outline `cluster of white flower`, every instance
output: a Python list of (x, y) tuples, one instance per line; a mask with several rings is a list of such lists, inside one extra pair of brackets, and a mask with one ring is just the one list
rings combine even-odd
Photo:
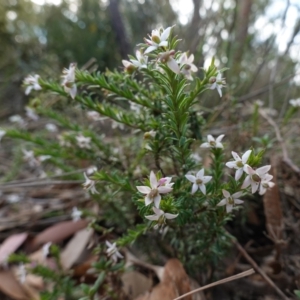
[[(254, 170), (252, 167), (247, 164), (247, 162), (251, 153), (251, 150), (248, 150), (240, 157), (236, 152), (232, 151), (232, 155), (235, 161), (230, 161), (226, 163), (226, 166), (230, 168), (236, 169), (235, 176), (236, 181), (240, 180), (244, 172), (247, 174), (241, 186), (241, 190), (246, 189), (251, 185), (251, 192), (254, 193), (259, 190), (259, 194), (262, 195), (266, 192), (267, 189), (271, 188), (275, 185), (272, 181), (273, 176), (267, 173), (271, 167), (270, 165), (264, 166)], [(191, 193), (194, 194), (199, 188), (204, 195), (206, 194), (206, 188), (205, 184), (209, 182), (212, 178), (212, 176), (204, 176), (204, 169), (199, 170), (196, 175), (196, 176), (189, 174), (184, 175), (189, 181), (193, 183)], [(242, 197), (243, 191), (239, 191), (231, 195), (229, 192), (223, 189), (222, 191), (224, 198), (216, 205), (221, 206), (226, 205), (226, 210), (228, 213), (232, 211), (234, 205), (243, 203), (243, 201), (237, 198)], [(207, 135), (207, 141), (199, 146), (202, 148), (216, 148), (223, 149), (224, 147), (221, 142), (224, 136), (225, 135), (219, 135), (216, 139), (211, 135)]]
[[(124, 69), (127, 73), (131, 74), (137, 70), (148, 69), (149, 57), (150, 52), (152, 57), (155, 56), (152, 52), (156, 51), (156, 58), (153, 62), (160, 62), (167, 65), (169, 69), (173, 71), (176, 74), (182, 74), (189, 80), (193, 80), (192, 74), (198, 71), (197, 67), (194, 63), (194, 54), (189, 55), (186, 52), (178, 53), (174, 50), (169, 48), (169, 39), (173, 26), (165, 29), (161, 28), (152, 30), (152, 33), (145, 40), (145, 44), (140, 44), (141, 48), (136, 51), (136, 57), (130, 56), (130, 60), (122, 60)], [(225, 80), (222, 76), (221, 72), (217, 72), (216, 76), (209, 77), (209, 81), (207, 88), (212, 89), (216, 89), (222, 98), (222, 89), (226, 84)], [(157, 70), (164, 72), (158, 65)]]
[(174, 189), (172, 187), (174, 183), (171, 183), (172, 177), (165, 177), (158, 180), (156, 176), (152, 170), (149, 178), (150, 186), (137, 186), (138, 191), (145, 195), (145, 205), (147, 206), (153, 203), (154, 205), (153, 207), (154, 215), (144, 216), (148, 219), (154, 221), (158, 221), (159, 224), (164, 224), (166, 219), (172, 219), (177, 218), (178, 214), (165, 213), (163, 210), (159, 209), (160, 204), (161, 200), (161, 194), (165, 194), (170, 192)]

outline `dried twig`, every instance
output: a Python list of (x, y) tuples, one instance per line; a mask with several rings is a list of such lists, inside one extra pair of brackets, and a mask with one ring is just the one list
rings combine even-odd
[(243, 277), (251, 275), (256, 272), (252, 269), (250, 269), (246, 271), (229, 277), (218, 281), (207, 285), (199, 288), (187, 293), (180, 296), (174, 299), (175, 300), (177, 300), (185, 298), (185, 297), (196, 293), (208, 288), (225, 283), (242, 278)]
[(288, 153), (286, 147), (286, 146), (282, 137), (281, 134), (280, 130), (275, 121), (269, 116), (267, 114), (264, 110), (259, 110), (260, 115), (267, 120), (270, 125), (274, 128), (276, 136), (277, 139), (280, 144), (282, 151), (284, 160), (288, 158)]
[(285, 300), (289, 300), (289, 299), (276, 285), (269, 277), (256, 263), (249, 255), (245, 250), (238, 242), (234, 237), (233, 240), (233, 241), (236, 246), (240, 252), (241, 252), (244, 257), (252, 266), (266, 281), (276, 292), (279, 295)]

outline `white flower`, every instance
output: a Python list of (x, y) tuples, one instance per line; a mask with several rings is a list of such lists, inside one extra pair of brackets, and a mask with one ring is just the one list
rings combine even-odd
[(222, 74), (219, 72), (218, 72), (216, 77), (211, 77), (209, 80), (210, 85), (209, 86), (210, 89), (217, 89), (217, 90), (219, 94), (221, 98), (222, 96), (222, 88), (225, 87), (226, 83), (224, 78), (222, 78)]
[(202, 148), (219, 148), (223, 149), (224, 148), (222, 143), (221, 142), (224, 136), (225, 135), (222, 135), (218, 136), (215, 140), (214, 137), (212, 135), (208, 135), (207, 138), (208, 142), (204, 143), (203, 143), (199, 146)]
[(57, 132), (58, 130), (57, 126), (56, 125), (51, 123), (47, 123), (45, 126), (45, 129), (50, 132)]
[(132, 74), (136, 69), (136, 68), (130, 61), (126, 60), (122, 60), (122, 63), (124, 67), (124, 71), (130, 74)]
[(25, 283), (27, 274), (25, 267), (26, 266), (22, 263), (21, 262), (17, 271), (17, 276), (21, 284), (22, 282), (22, 284)]
[(70, 96), (74, 99), (76, 95), (77, 91), (77, 87), (75, 83), (75, 75), (76, 63), (71, 63), (68, 70), (66, 67), (63, 71), (62, 79), (62, 86), (63, 86), (66, 93), (70, 94)]
[(153, 171), (151, 171), (150, 176), (150, 184), (151, 188), (147, 186), (137, 186), (138, 191), (142, 193), (142, 194), (146, 194), (145, 200), (145, 204), (146, 206), (152, 203), (153, 202), (155, 206), (155, 207), (159, 208), (160, 203), (161, 199), (161, 195), (159, 194), (163, 194), (171, 192), (173, 188), (172, 187), (173, 183), (170, 183), (171, 179), (169, 180), (168, 181), (166, 185), (160, 185), (158, 181), (157, 180), (156, 176)]
[(227, 213), (231, 212), (235, 204), (240, 204), (244, 202), (243, 200), (238, 199), (242, 194), (244, 192), (239, 192), (235, 193), (232, 195), (227, 191), (226, 190), (222, 190), (222, 192), (225, 198), (220, 201), (217, 205), (218, 206), (222, 206), (226, 205), (226, 211)]
[(90, 146), (91, 141), (91, 137), (86, 137), (81, 134), (80, 133), (77, 137), (76, 135), (77, 145), (81, 148), (91, 149), (91, 144)]
[(19, 115), (14, 115), (10, 117), (9, 116), (9, 121), (13, 123), (16, 123), (21, 126), (25, 126), (26, 124), (23, 118)]
[(134, 60), (136, 59), (130, 59), (131, 63), (138, 69), (147, 68), (148, 57), (143, 55), (141, 51), (137, 50), (136, 53), (136, 58), (138, 59)]
[(118, 258), (123, 258), (123, 257), (119, 251), (118, 250), (116, 246), (116, 243), (111, 244), (109, 241), (106, 241), (106, 245), (108, 248), (106, 251), (107, 255), (114, 261), (115, 264), (117, 262)]
[(230, 168), (233, 168), (237, 170), (235, 174), (235, 180), (238, 181), (241, 177), (243, 173), (244, 167), (247, 162), (249, 157), (251, 153), (251, 150), (247, 150), (242, 156), (242, 158), (235, 152), (233, 151), (231, 152), (233, 157), (236, 160), (234, 161), (230, 161), (226, 163), (226, 166)]
[(260, 183), (259, 192), (260, 196), (261, 195), (265, 194), (266, 190), (273, 187), (274, 185), (275, 187), (275, 183), (274, 183), (269, 180), (272, 180), (273, 176), (269, 174), (266, 174), (262, 179)]
[(289, 103), (294, 107), (300, 107), (300, 98), (296, 99), (293, 99), (289, 100)]
[(168, 45), (168, 40), (172, 27), (169, 27), (164, 30), (163, 28), (152, 30), (151, 37), (149, 34), (149, 39), (145, 39), (146, 43), (150, 46), (146, 49), (145, 54), (152, 52), (160, 47), (167, 47)]
[(186, 52), (182, 54), (179, 59), (178, 62), (180, 66), (181, 71), (180, 72), (189, 80), (193, 80), (193, 78), (191, 75), (192, 72), (197, 72), (198, 70), (198, 69), (193, 63), (194, 59), (194, 55), (192, 53), (189, 57), (188, 59), (187, 54)]
[(155, 207), (152, 208), (155, 214), (154, 215), (144, 216), (149, 220), (153, 221), (157, 221), (161, 224), (163, 224), (165, 223), (165, 219), (173, 219), (177, 217), (178, 215), (179, 214), (174, 214), (166, 213), (162, 210), (159, 209)]
[(212, 176), (204, 176), (204, 169), (201, 169), (201, 170), (197, 172), (196, 176), (190, 175), (191, 174), (186, 174), (185, 176), (189, 181), (193, 183), (191, 193), (194, 194), (198, 189), (198, 188), (203, 192), (201, 193), (206, 194), (206, 189), (205, 184), (209, 182), (212, 178)]
[(6, 131), (5, 130), (1, 130), (0, 128), (0, 142), (1, 140), (6, 133)]
[(142, 110), (142, 106), (136, 103), (132, 102), (130, 102), (130, 109), (135, 112), (135, 113), (140, 114), (141, 110)]
[(26, 86), (25, 94), (28, 95), (31, 91), (32, 89), (36, 90), (40, 90), (42, 89), (38, 82), (38, 80), (40, 76), (36, 74), (34, 76), (30, 75), (29, 75), (25, 78), (23, 82), (24, 86)]
[(73, 207), (72, 211), (71, 216), (73, 220), (73, 222), (76, 222), (80, 220), (81, 219), (82, 211), (78, 210), (77, 207)]
[(146, 139), (146, 140), (154, 138), (156, 136), (157, 132), (153, 130), (152, 130), (148, 132), (145, 132), (144, 135), (144, 139)]
[(21, 198), (19, 194), (11, 194), (7, 196), (6, 201), (11, 204), (18, 203), (21, 199)]
[(172, 50), (170, 51), (159, 53), (158, 57), (160, 61), (168, 66), (174, 73), (178, 74), (180, 73), (180, 69), (175, 59), (174, 58), (175, 50)]
[(271, 167), (271, 165), (266, 165), (268, 166), (261, 167), (255, 170), (254, 170), (250, 167), (252, 166), (246, 165), (244, 166), (244, 170), (248, 175), (245, 179), (241, 187), (243, 189), (247, 188), (250, 184), (251, 185), (252, 191), (252, 193), (254, 193), (258, 190), (259, 186), (260, 183), (270, 169)]
[(202, 161), (202, 157), (197, 153), (192, 153), (191, 156), (191, 158), (193, 158), (195, 162), (199, 163), (200, 162)]
[(50, 155), (41, 155), (37, 157), (38, 161), (42, 162), (51, 158), (53, 157)]
[(94, 111), (88, 111), (86, 114), (89, 120), (97, 122), (95, 121), (102, 121), (106, 119), (106, 117), (102, 117), (98, 112)]
[(32, 150), (28, 151), (26, 149), (22, 149), (23, 155), (24, 153), (23, 157), (24, 161), (28, 162), (29, 166), (32, 167), (36, 167), (40, 165), (40, 163), (34, 156), (34, 152)]
[(97, 167), (95, 166), (92, 166), (88, 167), (86, 171), (87, 175), (90, 175), (97, 171)]
[(49, 254), (49, 251), (52, 244), (53, 243), (49, 242), (45, 244), (44, 243), (42, 250), (43, 254), (43, 258), (46, 259)]
[(91, 194), (99, 194), (99, 192), (97, 191), (95, 186), (96, 182), (97, 181), (92, 180), (89, 178), (88, 177), (84, 171), (84, 176), (86, 181), (85, 182), (84, 184), (83, 182), (84, 189), (86, 189), (86, 190), (91, 192)]
[(27, 106), (25, 108), (26, 112), (26, 116), (30, 119), (34, 121), (36, 121), (40, 118), (39, 117), (32, 108), (31, 108)]

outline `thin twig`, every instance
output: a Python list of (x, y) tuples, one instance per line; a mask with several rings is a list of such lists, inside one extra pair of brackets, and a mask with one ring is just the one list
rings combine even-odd
[(259, 110), (260, 115), (267, 120), (270, 125), (274, 128), (276, 136), (277, 139), (280, 144), (282, 150), (283, 156), (284, 159), (288, 159), (288, 153), (286, 147), (286, 146), (282, 137), (281, 134), (280, 130), (275, 121), (269, 116), (267, 114), (264, 110)]
[(1, 185), (1, 190), (14, 189), (14, 188), (23, 187), (43, 186), (46, 185), (55, 185), (74, 184), (80, 184), (84, 182), (83, 180), (62, 180), (60, 181), (48, 181), (34, 182), (15, 184), (5, 185)]
[(244, 257), (252, 266), (265, 280), (276, 292), (279, 295), (285, 300), (289, 300), (289, 299), (276, 285), (269, 277), (256, 263), (249, 255), (245, 250), (238, 242), (234, 237), (233, 240), (233, 241), (236, 246), (240, 252), (241, 252)]
[(215, 282), (199, 288), (187, 293), (180, 296), (172, 300), (177, 300), (185, 298), (185, 297), (196, 293), (208, 288), (235, 280), (239, 279), (243, 277), (251, 275), (256, 272), (252, 269), (250, 269), (246, 271), (229, 277)]

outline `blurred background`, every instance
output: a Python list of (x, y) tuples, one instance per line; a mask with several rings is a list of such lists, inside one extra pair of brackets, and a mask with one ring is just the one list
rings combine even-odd
[(210, 1), (194, 0), (0, 0), (0, 118), (21, 111), (27, 100), (21, 87), (22, 81), (28, 73), (37, 73), (46, 78), (55, 78), (59, 81), (59, 75), (64, 67), (68, 67), (70, 62), (77, 62), (80, 68), (94, 57), (100, 70), (120, 68), (121, 59), (126, 59), (128, 54), (133, 54), (137, 43), (142, 42), (147, 33), (160, 26), (166, 27), (176, 24), (174, 32), (184, 38), (179, 46), (195, 54), (195, 62), (198, 67), (207, 66), (215, 55), (218, 67), (229, 67), (225, 74), (228, 84), (225, 96), (233, 101), (249, 101), (259, 99), (271, 108), (276, 108), (278, 112), (284, 111), (289, 99), (300, 97), (300, 0), (214, 0)]

